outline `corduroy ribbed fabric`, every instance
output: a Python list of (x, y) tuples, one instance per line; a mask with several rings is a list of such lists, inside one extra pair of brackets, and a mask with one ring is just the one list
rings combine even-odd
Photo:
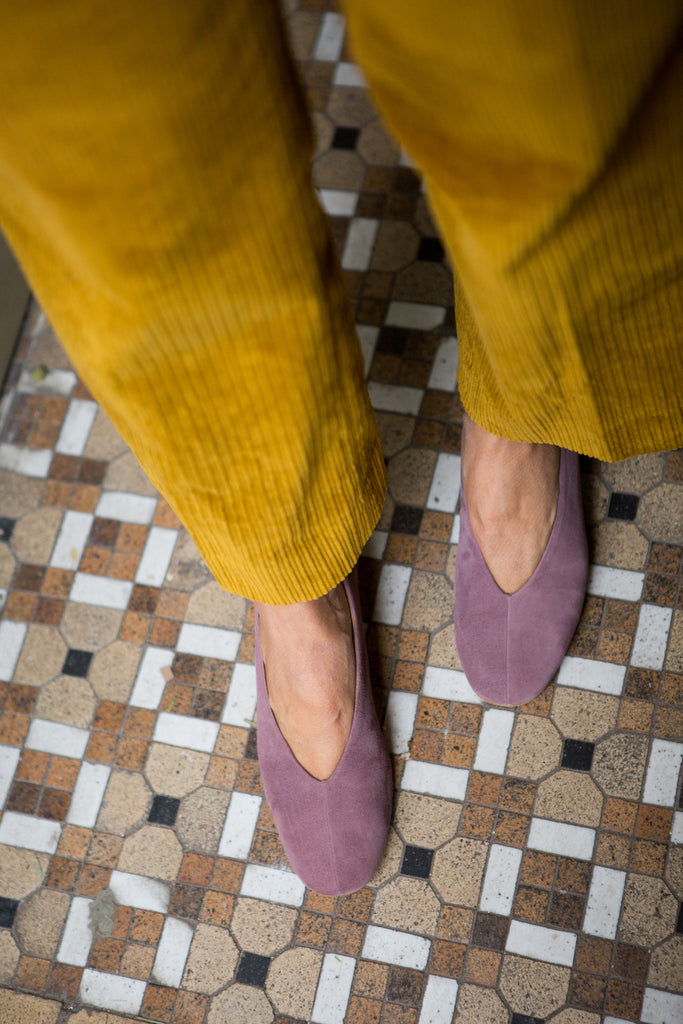
[(0, 8), (0, 96), (0, 220), (44, 309), (86, 383), (191, 533), (220, 585), (230, 591), (277, 605), (323, 595), (349, 573), (379, 516), (385, 490), (385, 467), (364, 382), (362, 359), (331, 236), (310, 182), (311, 129), (274, 0), (144, 0), (71, 0), (67, 3), (39, 2)]
[(599, 4), (576, 0), (463, 0), (455, 4), (444, 0), (345, 0), (353, 45), (385, 117), (427, 177), (431, 200), (456, 270), (456, 316), (460, 354), (458, 381), (463, 404), (474, 420), (490, 432), (515, 440), (553, 443), (608, 461), (683, 444), (683, 159), (683, 8), (678, 0), (600, 0)]

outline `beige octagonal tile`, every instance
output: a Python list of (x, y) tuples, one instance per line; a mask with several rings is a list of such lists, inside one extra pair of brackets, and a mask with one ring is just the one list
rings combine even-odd
[(679, 845), (672, 845), (669, 851), (665, 875), (668, 882), (677, 898), (683, 901), (683, 846)]
[(412, 447), (395, 456), (389, 461), (388, 472), (388, 482), (389, 492), (397, 503), (418, 506), (423, 506), (427, 500), (437, 455), (432, 451)]
[(109, 462), (117, 456), (122, 454), (127, 450), (127, 446), (107, 415), (102, 409), (98, 408), (92, 427), (90, 431), (84, 452), (86, 458)]
[(507, 762), (507, 774), (534, 781), (560, 765), (562, 749), (562, 741), (556, 728), (550, 720), (534, 715), (519, 714), (516, 719)]
[[(0, 984), (7, 985), (11, 983), (19, 960), (20, 954), (19, 950), (9, 930), (3, 928), (0, 932)], [(7, 1017), (8, 1022), (13, 1018)]]
[(10, 1024), (56, 1024), (63, 1004), (58, 1002), (20, 993), (8, 989), (0, 990), (0, 1021), (6, 1021)]
[(621, 732), (600, 741), (595, 747), (592, 764), (591, 774), (606, 794), (627, 799), (638, 799), (647, 762), (648, 744), (647, 737), (632, 732)]
[(561, 1011), (550, 1019), (551, 1024), (601, 1024), (601, 1015), (572, 1008), (568, 1008)]
[(297, 911), (291, 908), (256, 899), (243, 897), (237, 900), (231, 919), (230, 928), (241, 949), (266, 956), (272, 956), (289, 944), (292, 938), (297, 919)]
[(513, 1012), (535, 1016), (545, 1017), (565, 1004), (567, 996), (571, 972), (569, 968), (541, 962), (507, 953), (504, 957), (500, 978), (500, 991), (509, 1004)]
[(442, 574), (413, 569), (406, 599), (402, 623), (404, 628), (431, 631), (443, 626), (452, 629), (453, 607), (453, 595), (450, 583)]
[(371, 269), (381, 271), (397, 271), (415, 261), (420, 240), (419, 236), (412, 225), (405, 221), (399, 220), (381, 220), (372, 256)]
[(377, 423), (383, 455), (387, 460), (409, 446), (414, 430), (414, 419), (408, 416), (389, 412), (376, 411), (375, 416)]
[(69, 909), (70, 899), (68, 894), (47, 889), (40, 889), (21, 902), (16, 918), (15, 927), (24, 952), (32, 956), (52, 960), (58, 949), (62, 929)]
[(634, 874), (629, 874), (625, 887), (618, 936), (621, 941), (640, 946), (653, 946), (674, 933), (678, 909), (678, 902), (664, 882), (654, 877)]
[(469, 907), (476, 907), (478, 901), (488, 849), (488, 843), (459, 836), (437, 851), (434, 858), (431, 875), (433, 883), (437, 890), (448, 903)]
[(619, 462), (609, 463), (604, 462), (599, 464), (600, 474), (610, 489), (614, 491), (639, 494), (651, 487), (662, 479), (666, 458), (663, 453), (636, 456)]
[(182, 798), (202, 786), (210, 760), (210, 754), (153, 742), (150, 746), (144, 771), (148, 781), (156, 793), (178, 798)]
[(9, 588), (16, 568), (16, 561), (8, 545), (4, 543), (0, 545), (0, 588)]
[(459, 987), (455, 1015), (453, 1019), (453, 1024), (508, 1024), (509, 1015), (507, 1009), (495, 990), (471, 984), (464, 984)]
[(151, 791), (140, 774), (114, 769), (110, 777), (97, 821), (97, 827), (100, 831), (124, 835), (135, 825), (147, 819), (152, 797)]
[(94, 690), (100, 699), (121, 702), (126, 702), (133, 688), (143, 650), (142, 645), (135, 643), (117, 640), (97, 652), (93, 657), (88, 675), (89, 680)]
[(648, 975), (648, 984), (654, 987), (679, 993), (683, 992), (683, 935), (677, 933), (654, 950), (651, 957)]
[(434, 849), (455, 836), (462, 808), (462, 804), (425, 795), (400, 790), (394, 820), (395, 826), (408, 844)]
[(535, 800), (534, 812), (537, 816), (595, 828), (599, 825), (603, 806), (603, 796), (588, 774), (566, 770), (559, 770), (539, 784)]
[(372, 911), (372, 923), (416, 934), (432, 935), (435, 930), (441, 905), (427, 880), (404, 876), (401, 876), (387, 883), (376, 895)]
[(107, 468), (102, 487), (106, 490), (121, 491), (138, 495), (154, 497), (158, 493), (150, 481), (132, 452), (127, 448), (123, 453), (110, 461)]
[(266, 1024), (273, 1024), (274, 1014), (271, 1005), (263, 992), (255, 987), (239, 984), (235, 984), (213, 999), (207, 1020), (207, 1024)]
[(123, 611), (73, 602), (68, 602), (62, 618), (60, 630), (69, 647), (82, 650), (96, 651), (113, 642), (118, 635), (123, 617)]
[(44, 507), (33, 510), (25, 515), (15, 524), (11, 538), (12, 549), (20, 562), (31, 564), (45, 565), (49, 561), (57, 534), (61, 525), (63, 514), (61, 509), (49, 507)]
[(551, 714), (552, 719), (564, 737), (568, 738), (594, 742), (615, 727), (619, 709), (619, 698), (610, 695), (580, 690), (569, 687), (557, 686), (554, 691)]
[(194, 935), (183, 977), (182, 986), (193, 991), (211, 995), (226, 986), (233, 974), (238, 960), (239, 952), (227, 930), (211, 925), (200, 923), (197, 927)]
[(636, 521), (645, 534), (653, 540), (679, 545), (683, 543), (683, 486), (679, 483), (665, 483), (656, 487), (640, 499)]
[(278, 1011), (282, 1014), (295, 1018), (308, 1020), (312, 1011), (322, 960), (322, 953), (311, 949), (299, 948), (285, 951), (271, 962), (266, 981), (266, 991)]
[(23, 683), (34, 686), (39, 686), (52, 679), (61, 672), (67, 652), (67, 647), (58, 630), (50, 626), (33, 624), (29, 626), (14, 675), (14, 680), (19, 683)]
[(248, 604), (247, 599), (227, 593), (215, 581), (211, 581), (192, 594), (189, 600), (184, 617), (185, 621), (234, 630), (241, 630), (244, 625)]
[[(440, 630), (432, 635), (429, 651), (428, 664), (433, 666), (459, 670), (461, 671), (462, 667), (455, 643), (453, 623), (451, 622)], [(451, 587), (449, 585), (449, 600), (451, 599), (452, 593)]]
[(183, 850), (173, 830), (162, 826), (150, 824), (143, 827), (125, 839), (121, 851), (118, 862), (118, 868), (123, 871), (171, 881), (176, 879), (183, 857)]
[(79, 677), (69, 676), (61, 676), (43, 686), (36, 702), (36, 712), (40, 718), (88, 729), (92, 721), (97, 704), (96, 699), (87, 680)]
[(212, 854), (217, 852), (230, 798), (230, 793), (208, 787), (202, 787), (183, 799), (176, 821), (175, 829), (183, 844), (190, 849)]
[(166, 577), (166, 584), (184, 591), (193, 591), (199, 586), (212, 580), (211, 574), (203, 559), (199, 550), (187, 531), (181, 529), (178, 538)]
[(15, 519), (20, 518), (38, 505), (45, 483), (42, 479), (35, 479), (10, 471), (0, 470), (0, 491), (2, 495), (3, 515)]
[(50, 862), (50, 855), (2, 845), (0, 849), (0, 893), (7, 898), (20, 900), (36, 889), (41, 886)]
[(589, 547), (592, 564), (635, 570), (642, 570), (645, 566), (649, 545), (647, 540), (635, 524), (609, 520), (596, 525), (589, 533)]
[(393, 827), (390, 827), (387, 840), (381, 861), (368, 885), (373, 888), (381, 885), (398, 872), (402, 859), (404, 847), (402, 840), (399, 837)]

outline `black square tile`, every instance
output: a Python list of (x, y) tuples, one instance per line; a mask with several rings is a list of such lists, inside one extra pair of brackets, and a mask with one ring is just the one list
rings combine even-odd
[(443, 261), (444, 255), (444, 249), (440, 240), (436, 237), (423, 237), (420, 242), (417, 255), (418, 260), (437, 262)]
[(570, 739), (564, 739), (563, 750), (561, 765), (562, 767), (580, 771), (590, 772), (592, 761), (595, 743), (580, 740)]
[(679, 906), (679, 911), (677, 920), (676, 931), (679, 934), (683, 934), (683, 901)]
[(517, 1013), (512, 1013), (511, 1024), (544, 1024), (544, 1020), (541, 1018), (533, 1017), (528, 1015)]
[(343, 149), (350, 150), (355, 148), (360, 133), (360, 129), (353, 127), (338, 127), (335, 131), (332, 142), (332, 148), (337, 149)]
[(638, 509), (639, 497), (636, 495), (617, 492), (613, 492), (610, 498), (608, 513), (609, 518), (631, 521), (635, 520)]
[(500, 952), (504, 951), (509, 925), (509, 919), (505, 916), (489, 913), (477, 912), (472, 939), (472, 945), (476, 947)]
[(434, 851), (432, 850), (407, 844), (404, 855), (401, 870), (402, 874), (425, 879), (429, 877)]
[(396, 505), (391, 524), (391, 531), (405, 534), (418, 535), (421, 526), (423, 515), (423, 509), (400, 505)]
[(178, 798), (161, 795), (155, 795), (152, 804), (148, 817), (149, 822), (172, 826), (175, 824), (180, 802)]
[(0, 516), (0, 541), (8, 542), (10, 540), (16, 520), (6, 517)]
[(67, 654), (62, 670), (62, 674), (71, 676), (82, 677), (87, 676), (93, 655), (89, 652), (75, 649), (70, 649)]
[(250, 760), (258, 760), (257, 747), (257, 734), (256, 729), (251, 728), (249, 731), (244, 756)]
[(11, 928), (13, 924), (19, 905), (19, 901), (4, 897), (0, 897), (0, 927), (7, 928)]
[(236, 982), (262, 988), (264, 987), (270, 964), (270, 958), (260, 955), (247, 952), (243, 952), (237, 971)]

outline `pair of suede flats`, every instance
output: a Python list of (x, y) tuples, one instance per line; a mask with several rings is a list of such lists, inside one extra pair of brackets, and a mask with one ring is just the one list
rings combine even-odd
[(321, 781), (310, 775), (297, 761), (282, 734), (270, 706), (264, 667), (259, 644), (257, 621), (255, 658), (257, 681), (257, 750), (264, 790), (286, 854), (296, 874), (311, 890), (326, 895), (344, 895), (362, 888), (372, 877), (382, 857), (390, 822), (393, 796), (393, 778), (391, 762), (384, 743), (373, 701), (368, 662), (362, 626), (355, 570), (344, 582), (352, 619), (356, 658), (356, 690), (353, 722), (344, 751), (332, 775)]
[(588, 555), (581, 497), (578, 454), (561, 448), (560, 454), (558, 502), (556, 516), (546, 548), (533, 574), (520, 589), (511, 594), (504, 593), (494, 580), (474, 537), (468, 515), (464, 488), (461, 492), (460, 536), (455, 565), (455, 632), (456, 646), (464, 672), (473, 690), (486, 702), (510, 706), (524, 704), (539, 695), (557, 671), (575, 632), (584, 604), (588, 573)]

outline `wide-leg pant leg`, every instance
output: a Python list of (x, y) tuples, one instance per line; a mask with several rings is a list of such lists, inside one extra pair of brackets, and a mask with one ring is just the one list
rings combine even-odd
[(364, 382), (362, 360), (329, 230), (315, 199), (309, 175), (310, 130), (274, 0), (115, 0), (35, 0), (28, 5), (1, 4), (0, 119), (0, 220), (42, 305), (86, 383), (190, 531), (222, 587), (260, 601), (285, 603), (317, 597), (339, 582), (352, 567), (382, 508), (386, 473)]
[(460, 349), (459, 386), (465, 407), (475, 420), (491, 432), (517, 440), (556, 443), (608, 461), (683, 444), (683, 362), (680, 336), (683, 314), (683, 15), (679, 0), (601, 0), (600, 4), (573, 0), (421, 0), (344, 0), (354, 47), (381, 110), (427, 178), (429, 193), (456, 271), (456, 316)]

